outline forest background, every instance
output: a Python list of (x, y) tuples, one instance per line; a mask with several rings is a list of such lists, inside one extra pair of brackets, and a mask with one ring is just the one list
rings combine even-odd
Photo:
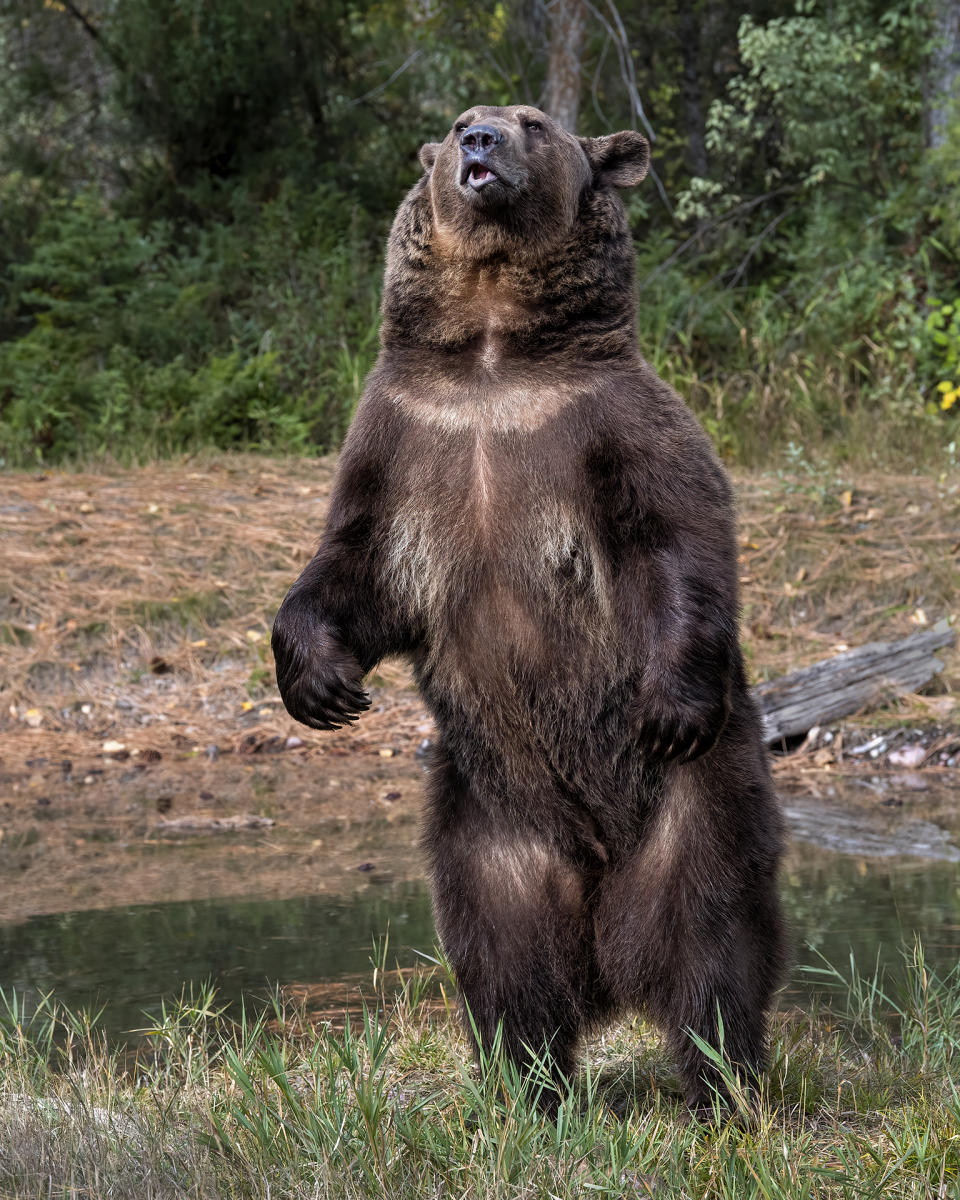
[(641, 346), (646, 356), (691, 402), (726, 458), (740, 463), (801, 462), (820, 455), (889, 467), (949, 468), (957, 463), (960, 370), (960, 5), (952, 0), (760, 0), (728, 6), (713, 0), (480, 0), (470, 5), (406, 0), (8, 0), (0, 10), (0, 397), (0, 459), (6, 467), (111, 458), (129, 462), (211, 446), (313, 454), (337, 447), (376, 352), (383, 245), (392, 212), (418, 173), (418, 145), (443, 136), (453, 116), (469, 103), (540, 103), (585, 135), (635, 126), (653, 140), (653, 177), (625, 198), (636, 242)]

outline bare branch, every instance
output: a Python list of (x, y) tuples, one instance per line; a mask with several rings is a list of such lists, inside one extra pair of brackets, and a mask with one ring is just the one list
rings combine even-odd
[(62, 0), (64, 9), (77, 21), (78, 21), (92, 39), (96, 41), (101, 41), (101, 36), (100, 31), (81, 10), (76, 7), (72, 0)]
[(694, 233), (683, 242), (661, 263), (639, 283), (641, 288), (654, 280), (682, 256), (689, 247), (701, 240), (704, 235), (742, 212), (746, 212), (778, 196), (795, 193), (798, 189), (792, 186), (780, 188), (757, 197), (752, 197), (745, 201), (741, 201), (730, 209), (700, 226)]
[(121, 71), (126, 70), (126, 64), (122, 56), (118, 54), (111, 41), (104, 37), (100, 28), (94, 24), (86, 14), (71, 0), (62, 0), (63, 8), (83, 29), (92, 41), (96, 43), (115, 67)]
[(513, 80), (491, 51), (487, 50), (485, 53), (485, 57), (494, 70), (509, 88), (513, 88)]
[(387, 80), (363, 95), (350, 101), (347, 107), (353, 107), (370, 100), (380, 95), (421, 56), (422, 51), (418, 49), (413, 51), (401, 66), (392, 73)]
[[(656, 135), (645, 114), (640, 97), (628, 38), (622, 20), (613, 0), (607, 0), (613, 19), (613, 24), (590, 0), (586, 0), (587, 7), (604, 28), (616, 49), (620, 65), (621, 79), (627, 91), (631, 110), (631, 123), (636, 129), (636, 118), (639, 118), (651, 142), (656, 142)], [(673, 209), (659, 175), (651, 164), (649, 173), (654, 182), (660, 197), (669, 214), (673, 216)]]
[(728, 290), (734, 288), (740, 281), (752, 257), (763, 242), (776, 228), (783, 219), (795, 211), (795, 205), (785, 210), (768, 223), (748, 248), (727, 286)]
[(629, 82), (629, 92), (632, 105), (652, 142), (656, 142), (656, 136), (645, 114), (639, 93), (629, 41), (621, 16), (613, 0), (607, 0), (608, 6), (611, 12), (623, 50), (622, 60), (626, 65)]
[(605, 126), (609, 124), (607, 118), (600, 108), (598, 94), (598, 85), (611, 42), (610, 32), (606, 30), (604, 41), (592, 82), (591, 89), (592, 102), (594, 110), (600, 120)]

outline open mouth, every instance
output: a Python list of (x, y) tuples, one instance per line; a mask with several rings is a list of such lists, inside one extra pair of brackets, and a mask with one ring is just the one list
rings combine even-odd
[(461, 183), (466, 183), (475, 190), (479, 191), (488, 184), (497, 180), (498, 176), (486, 165), (477, 161), (468, 162), (464, 163), (461, 172)]

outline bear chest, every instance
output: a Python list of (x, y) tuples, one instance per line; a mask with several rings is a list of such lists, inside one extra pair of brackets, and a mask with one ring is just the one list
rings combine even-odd
[(515, 439), (473, 432), (454, 438), (438, 439), (426, 464), (420, 455), (403, 481), (388, 528), (386, 558), (389, 587), (402, 606), (430, 626), (438, 623), (520, 630), (524, 638), (587, 608), (603, 613), (607, 606), (607, 573), (590, 526), (565, 465)]

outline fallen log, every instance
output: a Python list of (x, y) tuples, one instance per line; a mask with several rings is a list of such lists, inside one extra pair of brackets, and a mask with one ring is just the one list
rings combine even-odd
[(254, 829), (264, 829), (273, 827), (275, 823), (274, 819), (252, 814), (247, 813), (229, 816), (213, 817), (199, 814), (187, 815), (177, 818), (161, 819), (155, 824), (155, 829), (162, 832), (223, 832)]
[(944, 619), (930, 630), (919, 632), (899, 641), (870, 643), (755, 687), (752, 692), (761, 710), (765, 740), (768, 744), (805, 733), (812, 728), (878, 705), (894, 695), (916, 691), (944, 668), (934, 652), (954, 644), (954, 632)]

